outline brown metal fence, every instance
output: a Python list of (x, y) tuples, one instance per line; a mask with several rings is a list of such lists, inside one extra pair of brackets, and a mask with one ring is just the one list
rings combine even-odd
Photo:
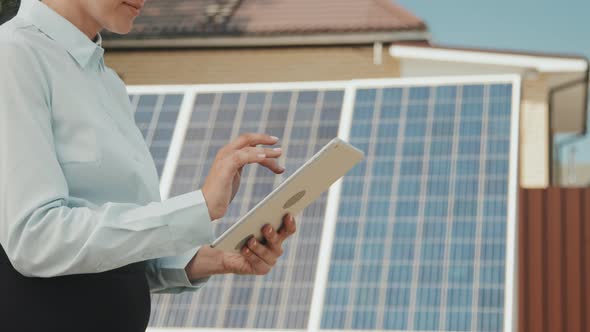
[(519, 289), (518, 293), (519, 305), (519, 332), (590, 332), (590, 189), (573, 189), (551, 188), (543, 190), (534, 190), (524, 189), (520, 191), (519, 234), (518, 242), (519, 252)]

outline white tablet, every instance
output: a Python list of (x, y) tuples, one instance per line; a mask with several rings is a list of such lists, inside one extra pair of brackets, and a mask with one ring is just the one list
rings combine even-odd
[(335, 138), (325, 146), (251, 210), (214, 241), (211, 246), (227, 252), (239, 252), (246, 242), (253, 237), (262, 240), (261, 228), (266, 224), (271, 224), (276, 231), (282, 224), (284, 215), (288, 213), (294, 216), (316, 199), (335, 182), (344, 175), (355, 165), (364, 159), (364, 153), (341, 139)]

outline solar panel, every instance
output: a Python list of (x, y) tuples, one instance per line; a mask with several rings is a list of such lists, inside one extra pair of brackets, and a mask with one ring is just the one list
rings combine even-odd
[[(286, 159), (286, 174), (278, 176), (261, 167), (247, 167), (243, 175), (241, 188), (224, 219), (215, 222), (215, 232), (219, 235), (241, 216), (261, 200), (288, 175), (295, 170), (331, 139), (337, 135), (344, 90), (292, 90), (294, 91), (200, 92), (196, 96), (171, 189), (171, 197), (201, 187), (218, 150), (241, 133), (250, 132), (261, 132), (280, 137)], [(293, 328), (306, 328), (308, 318), (326, 201), (325, 195), (304, 211), (298, 219), (300, 232), (286, 244), (284, 256), (270, 274), (264, 277), (242, 276), (226, 276), (212, 278), (205, 287), (196, 293), (173, 296), (167, 295), (155, 295), (150, 326), (198, 327)]]
[[(226, 275), (213, 277), (199, 292), (174, 295), (152, 295), (151, 327), (340, 330), (457, 331), (510, 331), (513, 282), (517, 131), (518, 109), (512, 109), (519, 92), (518, 79), (511, 76), (473, 78), (402, 80), (378, 80), (330, 83), (198, 86), (131, 89), (131, 102), (137, 108), (136, 120), (150, 147), (157, 143), (169, 156), (156, 158), (157, 150), (152, 150), (162, 176), (163, 196), (175, 196), (201, 187), (218, 149), (244, 132), (263, 132), (280, 137), (284, 153), (281, 163), (287, 166), (286, 174), (278, 176), (261, 167), (246, 167), (241, 187), (225, 218), (215, 222), (215, 233), (219, 235), (244, 214), (332, 138), (338, 135), (365, 151), (367, 159), (298, 217), (298, 233), (286, 243), (285, 254), (271, 273), (263, 277)], [(158, 128), (168, 129), (161, 139), (155, 139)], [(164, 104), (169, 105), (170, 115), (162, 117)]]
[(183, 94), (174, 93), (172, 94), (132, 94), (130, 96), (130, 101), (134, 111), (135, 121), (143, 136), (151, 152), (159, 176), (161, 176), (171, 142), (172, 136), (177, 120), (183, 98)]
[(512, 84), (470, 84), (464, 85), (365, 88), (357, 90), (350, 132), (350, 142), (368, 153), (366, 161), (358, 166), (343, 180), (321, 323), (321, 329), (348, 329), (418, 331), (502, 331), (504, 310), (510, 156), (512, 103)]

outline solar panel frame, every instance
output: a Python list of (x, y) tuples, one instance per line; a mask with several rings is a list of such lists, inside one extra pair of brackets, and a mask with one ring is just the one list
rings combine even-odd
[[(128, 93), (133, 94), (152, 93), (156, 94), (171, 93), (183, 93), (184, 97), (166, 162), (163, 169), (160, 189), (164, 199), (170, 192), (176, 168), (197, 94), (234, 91), (279, 91), (317, 89), (325, 90), (334, 89), (344, 89), (344, 98), (339, 125), (338, 138), (349, 140), (356, 93), (360, 89), (395, 87), (442, 85), (512, 83), (512, 106), (510, 136), (508, 206), (508, 220), (506, 250), (504, 313), (504, 332), (513, 332), (516, 328), (516, 275), (517, 257), (516, 253), (517, 231), (517, 197), (518, 179), (520, 94), (521, 78), (517, 75), (486, 75), (427, 78), (377, 79), (346, 81), (312, 82), (200, 85), (144, 86), (128, 86)], [(328, 196), (314, 282), (309, 319), (306, 331), (315, 331), (320, 330), (326, 288), (330, 264), (341, 190), (341, 180), (330, 188)], [(148, 328), (148, 331), (217, 331), (221, 329), (228, 331), (233, 329), (221, 328), (184, 328), (180, 329), (170, 328)], [(290, 329), (284, 331), (304, 331)], [(282, 329), (272, 329), (277, 332)]]
[[(330, 101), (334, 100), (335, 102), (334, 96), (336, 99), (338, 95), (331, 94), (333, 90), (344, 90), (342, 89), (333, 89), (341, 84), (325, 84), (317, 83), (315, 84), (296, 84), (295, 88), (288, 84), (278, 85), (273, 84), (264, 86), (258, 85), (250, 86), (249, 88), (242, 85), (234, 86), (234, 89), (227, 86), (214, 86), (212, 90), (208, 87), (199, 86), (189, 87), (184, 87), (170, 88), (166, 89), (166, 92), (177, 92), (180, 90), (184, 90), (185, 94), (191, 97), (185, 97), (185, 101), (186, 100), (194, 99), (194, 96), (202, 96), (213, 93), (218, 96), (231, 94), (232, 91), (239, 92), (243, 94), (250, 92), (264, 92), (269, 95), (266, 97), (270, 97), (271, 95), (276, 96), (284, 91), (295, 91), (298, 95), (299, 93), (303, 94), (306, 91), (313, 91), (316, 93), (320, 92), (320, 96), (329, 96), (329, 100), (326, 100), (326, 103), (322, 102), (313, 102), (314, 106), (314, 110), (313, 114), (318, 118), (315, 120), (319, 120), (320, 116), (324, 116), (326, 114), (332, 114), (333, 111), (336, 111), (339, 115), (341, 110), (341, 104), (339, 100), (337, 109), (324, 110), (324, 107), (332, 107), (329, 105), (332, 105)], [(175, 136), (178, 132), (178, 140), (174, 138), (174, 143), (171, 144), (186, 143), (186, 141), (183, 136), (187, 133), (183, 133), (187, 128), (184, 124), (179, 123)], [(193, 111), (192, 107), (188, 108), (190, 109), (183, 108), (182, 114), (178, 117), (181, 119), (184, 119), (185, 123), (190, 121), (190, 115)], [(291, 95), (291, 101), (286, 103), (290, 105), (290, 117), (294, 117), (295, 111), (294, 104), (295, 100), (294, 98), (296, 94)], [(136, 93), (139, 91), (146, 92), (151, 92), (152, 88), (154, 88), (161, 93), (161, 89), (157, 87), (141, 87), (139, 88), (134, 88)], [(168, 299), (159, 299), (165, 302), (160, 303), (160, 307), (163, 306), (164, 310), (167, 305), (175, 305), (176, 301), (172, 302)], [(250, 287), (254, 287), (256, 289), (260, 288), (261, 280), (264, 278), (256, 278)], [(216, 313), (216, 317), (219, 317), (216, 321), (218, 325), (219, 324), (227, 325), (227, 322), (219, 321), (219, 318), (224, 317), (217, 314)], [(325, 140), (319, 131), (317, 131), (317, 136), (318, 142)], [(289, 133), (286, 131), (282, 141), (289, 139)], [(252, 319), (253, 321), (254, 317), (251, 313), (249, 316), (250, 320), (247, 324), (253, 324)], [(320, 128), (318, 121), (314, 121), (312, 127)], [(220, 297), (227, 300), (227, 295), (225, 291), (221, 291), (226, 295), (220, 294)], [(311, 150), (309, 149), (314, 149), (314, 146), (310, 146), (309, 148), (306, 148), (308, 156)], [(167, 169), (177, 169), (177, 167), (170, 164), (170, 167), (167, 166)], [(288, 154), (289, 145), (284, 147), (286, 154)], [(266, 115), (261, 120), (263, 124), (266, 123)], [(168, 188), (168, 192), (173, 191), (179, 192), (173, 188)], [(278, 319), (282, 319), (280, 315), (286, 313), (278, 312)], [(255, 172), (255, 168), (250, 168), (249, 171), (250, 173)], [(302, 321), (301, 325), (307, 324), (307, 319)], [(161, 325), (163, 316), (157, 320)], [(339, 93), (340, 98), (344, 97), (343, 96), (343, 91)], [(292, 126), (288, 125), (285, 129), (290, 130)], [(237, 117), (241, 116), (241, 110), (236, 115)], [(329, 123), (335, 122), (334, 120), (327, 119)], [(271, 106), (270, 104), (262, 108), (266, 109)], [(205, 140), (209, 141), (210, 136), (206, 136)], [(174, 178), (174, 174), (170, 173), (170, 178)], [(334, 134), (330, 136), (330, 138), (336, 136), (336, 131)], [(176, 149), (181, 150), (182, 148), (177, 145)], [(309, 290), (314, 284), (310, 282)], [(310, 309), (308, 303), (306, 306), (306, 310)], [(273, 122), (270, 116), (267, 121)], [(246, 183), (243, 187), (247, 189), (248, 185)], [(313, 265), (314, 269), (317, 264), (314, 261)], [(281, 298), (285, 298), (287, 293), (285, 293)], [(313, 283), (313, 274), (310, 279)], [(274, 185), (277, 184), (275, 176)], [(318, 256), (316, 254), (314, 251), (314, 258)], [(217, 113), (216, 111), (212, 111), (211, 114)], [(285, 122), (281, 117), (280, 122)], [(289, 317), (283, 317), (283, 319), (289, 319)], [(339, 122), (339, 117), (335, 120)], [(178, 128), (183, 128), (183, 130), (178, 130)], [(254, 301), (254, 306), (256, 306), (256, 301)], [(268, 112), (270, 109), (262, 112)], [(210, 118), (216, 116), (210, 115)], [(160, 315), (161, 311), (156, 314)], [(321, 219), (323, 221), (323, 213)], [(297, 263), (301, 260), (297, 259)], [(217, 106), (212, 108), (217, 109)], [(296, 251), (292, 250), (293, 254)], [(177, 159), (176, 164), (179, 163)], [(240, 119), (236, 119), (237, 122)], [(234, 128), (236, 125), (234, 122)], [(311, 293), (309, 297), (311, 299)], [(315, 129), (313, 132), (316, 133)], [(288, 253), (287, 249), (285, 252)], [(201, 322), (200, 318), (198, 321)], [(217, 125), (217, 122), (214, 123)], [(211, 122), (208, 124), (212, 124)], [(218, 139), (215, 141), (219, 141)], [(261, 129), (262, 127), (258, 128)], [(282, 287), (284, 289), (286, 288)]]
[[(356, 93), (359, 89), (379, 89), (385, 87), (440, 86), (451, 85), (508, 83), (512, 85), (512, 94), (510, 134), (509, 170), (507, 208), (507, 221), (504, 311), (504, 332), (511, 332), (516, 330), (517, 311), (516, 294), (516, 288), (517, 254), (516, 250), (517, 240), (518, 177), (520, 109), (521, 77), (517, 75), (487, 75), (485, 76), (467, 76), (395, 79), (357, 80), (351, 82), (345, 98), (342, 114), (340, 138), (348, 141), (350, 133)], [(316, 283), (313, 289), (319, 293), (314, 295), (311, 311), (313, 314), (308, 325), (309, 331), (321, 330), (321, 320), (324, 312), (323, 307), (332, 252), (341, 191), (341, 180), (331, 187), (329, 203), (327, 207), (324, 229), (320, 250), (322, 257), (318, 261), (318, 267)]]

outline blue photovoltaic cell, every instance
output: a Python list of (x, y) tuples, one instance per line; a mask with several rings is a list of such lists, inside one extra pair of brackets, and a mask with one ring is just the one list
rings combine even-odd
[(166, 159), (183, 98), (183, 94), (130, 94), (130, 101), (134, 111), (135, 121), (143, 136), (151, 152), (159, 177), (161, 175)]
[[(337, 136), (344, 90), (324, 91), (303, 91), (279, 91), (200, 93), (196, 97), (174, 178), (170, 196), (174, 196), (200, 188), (204, 181), (218, 150), (241, 133), (250, 132), (261, 132), (280, 137), (284, 152), (287, 170), (285, 175), (277, 176), (262, 167), (247, 166), (244, 170), (240, 189), (225, 218), (214, 223), (217, 236), (266, 196), (284, 179), (333, 138)], [(262, 277), (226, 275), (213, 277), (199, 292), (174, 295), (153, 295), (150, 326), (160, 327), (273, 328), (306, 328), (309, 314), (327, 195), (324, 195), (297, 217), (298, 231), (294, 237), (285, 243), (285, 254), (269, 275)]]
[(321, 325), (325, 329), (363, 329), (425, 331), (501, 331), (503, 322), (510, 131), (512, 84), (476, 84), (472, 85), (365, 89), (357, 90), (349, 141), (366, 152), (366, 160), (350, 172), (343, 181)]

